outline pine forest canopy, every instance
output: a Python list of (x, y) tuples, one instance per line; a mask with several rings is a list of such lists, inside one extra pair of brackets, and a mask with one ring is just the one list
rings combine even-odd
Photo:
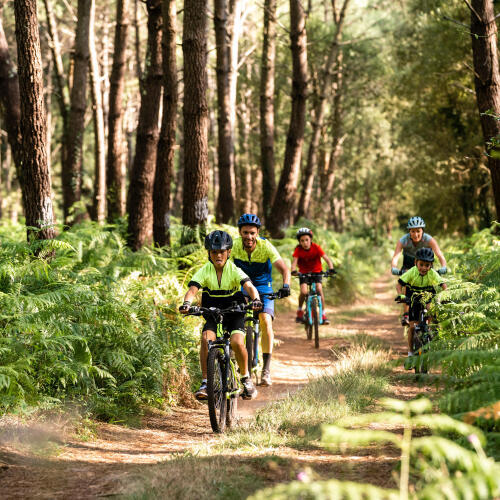
[(15, 219), (23, 211), (30, 234), (51, 239), (53, 221), (71, 224), (85, 218), (111, 223), (127, 215), (129, 247), (138, 249), (154, 240), (159, 247), (169, 243), (170, 216), (179, 217), (186, 226), (203, 226), (212, 215), (220, 222), (234, 222), (241, 212), (259, 213), (274, 237), (302, 217), (338, 231), (368, 232), (373, 238), (399, 229), (408, 216), (418, 214), (429, 220), (431, 230), (466, 233), (489, 226), (500, 212), (499, 122), (500, 106), (496, 16), (492, 0), (407, 0), (399, 3), (386, 0), (226, 0), (177, 2), (173, 0), (79, 0), (74, 4), (59, 0), (15, 0), (0, 2), (0, 132), (1, 216)]

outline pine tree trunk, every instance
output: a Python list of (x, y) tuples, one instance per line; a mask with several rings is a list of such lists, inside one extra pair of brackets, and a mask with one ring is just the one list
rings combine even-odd
[(47, 166), (47, 153), (45, 148), (46, 130), (43, 83), (43, 72), (36, 5), (36, 0), (14, 0), (19, 76), (19, 86), (21, 98), (21, 112), (20, 127), (22, 138), (22, 149), (21, 156), (22, 166), (20, 179), (25, 210), (26, 226), (39, 228), (39, 231), (27, 230), (28, 238), (49, 239), (54, 237), (53, 214), (50, 177)]
[(206, 63), (207, 59), (207, 41), (206, 36), (207, 14), (207, 0), (192, 0), (185, 3), (184, 13), (183, 34), (184, 74), (184, 103), (183, 107), (184, 125), (184, 179), (183, 202), (183, 225), (194, 227), (205, 224), (208, 216), (208, 146), (207, 142), (208, 120), (208, 113), (206, 97), (207, 75)]
[(138, 250), (146, 243), (151, 242), (153, 230), (153, 190), (155, 174), (158, 139), (158, 122), (162, 82), (161, 47), (162, 31), (161, 0), (147, 0), (148, 16), (148, 45), (146, 59), (146, 71), (141, 96), (141, 103), (137, 133), (136, 151), (131, 173), (127, 204), (127, 211), (129, 216), (128, 233), (128, 245), (134, 250)]
[(108, 125), (108, 151), (106, 168), (107, 190), (107, 217), (109, 222), (113, 222), (124, 214), (124, 208), (122, 193), (125, 181), (124, 170), (124, 158), (122, 130), (123, 126), (123, 98), (125, 82), (128, 29), (129, 25), (128, 11), (130, 5), (129, 0), (117, 0), (116, 21), (113, 61), (110, 82)]
[[(500, 78), (497, 47), (497, 28), (495, 18), (493, 0), (471, 0), (471, 33), (475, 80), (476, 99), (485, 143), (488, 156), (488, 165), (491, 175), (493, 192), (497, 216), (500, 220), (500, 143), (500, 122), (498, 118), (500, 114)], [(494, 138), (494, 144), (490, 143)]]
[(260, 140), (261, 158), (262, 178), (263, 182), (262, 186), (263, 208), (266, 221), (268, 219), (276, 188), (274, 157), (274, 102), (275, 80), (276, 38), (276, 0), (265, 0), (264, 9), (263, 49), (261, 63), (260, 100)]
[(234, 216), (234, 178), (231, 174), (234, 170), (234, 156), (233, 133), (230, 118), (230, 98), (229, 75), (230, 69), (229, 65), (230, 59), (229, 35), (227, 27), (228, 8), (226, 0), (214, 0), (214, 21), (216, 45), (217, 104), (218, 114), (218, 149), (217, 147), (219, 189), (217, 203), (217, 220), (225, 224)]
[(306, 167), (303, 172), (301, 183), (301, 192), (296, 219), (297, 220), (303, 217), (309, 217), (309, 208), (317, 163), (317, 152), (324, 120), (327, 102), (334, 77), (334, 73), (340, 69), (336, 65), (340, 49), (339, 43), (342, 35), (346, 11), (350, 0), (344, 0), (340, 12), (334, 12), (335, 32), (331, 43), (329, 52), (321, 72), (319, 94), (313, 114), (314, 118), (311, 139), (309, 144)]
[(153, 202), (154, 219), (153, 230), (155, 244), (160, 247), (170, 244), (170, 214), (171, 184), (173, 175), (176, 134), (178, 92), (177, 77), (176, 48), (176, 0), (163, 0), (162, 10), (163, 18), (163, 109), (162, 122), (158, 146)]
[(290, 11), (291, 29), (290, 33), (293, 67), (292, 94), (292, 111), (286, 144), (284, 164), (269, 220), (267, 226), (273, 237), (283, 237), (283, 231), (290, 223), (294, 207), (304, 134), (307, 91), (307, 42), (304, 10), (300, 0), (290, 0)]
[(3, 28), (2, 21), (0, 17), (0, 109), (3, 113), (4, 123), (8, 136), (8, 140), (18, 175), (20, 177), (22, 145), (22, 138), (20, 128), (20, 121), (21, 109), (18, 76), (12, 63), (10, 58), (7, 41)]
[(71, 208), (81, 197), (82, 173), (82, 149), (85, 124), (85, 115), (87, 99), (87, 85), (89, 61), (89, 48), (90, 14), (92, 6), (94, 0), (78, 0), (78, 15), (75, 40), (73, 80), (70, 99), (70, 108), (68, 120), (68, 126), (65, 134), (62, 167), (63, 203), (64, 220), (67, 224)]
[(95, 169), (93, 201), (92, 212), (93, 219), (101, 223), (105, 221), (106, 213), (106, 167), (105, 144), (105, 133), (100, 71), (95, 41), (95, 5), (93, 5), (91, 11), (91, 16), (89, 38), (90, 70), (90, 76), (93, 118), (94, 125), (95, 149)]

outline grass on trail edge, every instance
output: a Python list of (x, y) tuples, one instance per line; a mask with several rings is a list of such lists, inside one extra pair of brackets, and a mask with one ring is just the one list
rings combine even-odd
[[(262, 488), (278, 482), (294, 480), (301, 466), (293, 458), (289, 448), (297, 450), (311, 450), (319, 447), (321, 424), (332, 423), (341, 418), (362, 412), (374, 404), (376, 399), (386, 394), (389, 386), (388, 382), (390, 351), (379, 341), (361, 335), (349, 339), (352, 343), (344, 350), (334, 352), (335, 360), (322, 377), (312, 380), (301, 390), (260, 410), (253, 421), (241, 425), (224, 435), (215, 443), (198, 446), (188, 453), (143, 471), (142, 479), (127, 485), (127, 499), (160, 498), (167, 495), (176, 499), (205, 498), (243, 498)], [(315, 464), (308, 463), (313, 469)]]

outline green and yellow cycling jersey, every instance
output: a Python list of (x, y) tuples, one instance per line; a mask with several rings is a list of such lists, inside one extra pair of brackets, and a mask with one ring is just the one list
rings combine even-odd
[(244, 298), (241, 290), (241, 286), (250, 279), (242, 270), (235, 265), (232, 261), (228, 260), (224, 266), (221, 278), (219, 283), (216, 270), (212, 262), (208, 262), (195, 273), (188, 285), (189, 286), (195, 286), (202, 290), (202, 307), (212, 307), (223, 308), (231, 306), (232, 302), (244, 302)]
[(438, 286), (442, 285), (444, 282), (443, 278), (433, 269), (429, 269), (426, 275), (421, 275), (416, 265), (414, 266), (403, 274), (399, 280), (399, 283), (403, 286), (408, 286), (413, 292), (429, 291), (436, 292)]
[(250, 278), (255, 286), (271, 286), (272, 280), (272, 265), (281, 258), (279, 253), (269, 240), (259, 237), (256, 240), (256, 245), (254, 250), (249, 255), (243, 245), (242, 237), (238, 237), (234, 241), (231, 257), (236, 265), (244, 271)]

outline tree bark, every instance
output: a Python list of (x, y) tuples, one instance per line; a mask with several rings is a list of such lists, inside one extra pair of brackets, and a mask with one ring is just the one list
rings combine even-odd
[(46, 130), (43, 84), (43, 72), (36, 5), (36, 0), (14, 0), (19, 76), (19, 87), (21, 97), (21, 110), (20, 127), (22, 138), (22, 146), (21, 159), (22, 165), (20, 178), (24, 205), (28, 238), (47, 239), (53, 238), (55, 234), (53, 224), (53, 210), (51, 196), (51, 184), (47, 164), (47, 153), (45, 148)]
[(226, 0), (214, 0), (214, 21), (216, 45), (217, 104), (218, 114), (218, 146), (217, 150), (219, 181), (219, 187), (217, 203), (217, 220), (225, 224), (234, 216), (234, 178), (232, 174), (234, 170), (234, 155), (233, 132), (231, 128), (230, 113), (230, 94), (229, 77), (230, 69), (229, 65), (230, 59), (229, 35), (227, 26), (228, 20), (228, 8)]
[(90, 74), (92, 105), (94, 127), (95, 161), (94, 187), (92, 213), (93, 219), (101, 223), (105, 222), (106, 214), (106, 167), (105, 144), (105, 133), (100, 71), (95, 40), (95, 4), (92, 4), (89, 36)]
[(163, 0), (162, 8), (163, 18), (163, 41), (162, 45), (163, 53), (163, 111), (161, 128), (158, 146), (155, 180), (154, 184), (153, 205), (154, 216), (153, 231), (155, 244), (160, 247), (170, 244), (170, 213), (171, 185), (173, 174), (176, 137), (178, 90), (177, 79), (176, 46), (176, 0)]
[(183, 202), (183, 224), (193, 227), (205, 224), (208, 216), (208, 144), (207, 140), (208, 120), (208, 113), (206, 97), (207, 75), (206, 65), (207, 59), (207, 41), (206, 37), (207, 13), (207, 0), (192, 0), (185, 3), (184, 13), (183, 34), (184, 74), (184, 103), (183, 107), (184, 125), (184, 179)]
[(21, 171), (22, 138), (20, 128), (20, 118), (21, 114), (20, 99), (18, 75), (11, 61), (1, 18), (0, 19), (0, 110), (2, 114), (8, 136), (8, 140), (16, 168), (19, 178)]
[(300, 168), (302, 147), (304, 135), (308, 72), (307, 71), (307, 42), (304, 10), (300, 0), (290, 0), (291, 44), (293, 67), (292, 96), (292, 111), (286, 144), (284, 165), (279, 184), (276, 192), (269, 222), (267, 226), (273, 237), (284, 237), (283, 229), (288, 226), (292, 217), (296, 192), (298, 176)]
[(275, 80), (276, 38), (276, 0), (265, 0), (264, 9), (263, 46), (261, 64), (260, 101), (260, 145), (261, 155), (263, 208), (265, 220), (267, 221), (271, 208), (276, 187), (274, 157), (274, 102)]
[(75, 40), (73, 80), (70, 99), (70, 108), (68, 120), (68, 126), (65, 134), (62, 167), (63, 203), (64, 220), (67, 223), (73, 205), (81, 199), (82, 173), (82, 153), (83, 137), (85, 126), (85, 116), (87, 97), (87, 84), (89, 61), (89, 46), (90, 14), (92, 6), (94, 0), (78, 0), (78, 15)]
[(498, 118), (500, 114), (500, 79), (497, 46), (497, 28), (495, 18), (493, 0), (471, 0), (471, 34), (475, 81), (476, 98), (488, 159), (488, 165), (491, 175), (493, 192), (497, 217), (500, 221), (500, 122)]
[(124, 215), (124, 206), (122, 194), (125, 182), (123, 140), (122, 134), (124, 113), (122, 104), (124, 91), (126, 67), (126, 53), (129, 23), (128, 12), (130, 4), (128, 0), (117, 0), (116, 21), (113, 61), (110, 82), (108, 125), (108, 152), (106, 168), (107, 190), (107, 217), (109, 222), (113, 222), (118, 218)]
[(334, 72), (338, 70), (335, 65), (337, 61), (340, 48), (339, 44), (342, 34), (346, 11), (350, 0), (344, 0), (339, 13), (335, 12), (335, 2), (333, 2), (334, 11), (333, 14), (335, 26), (335, 31), (327, 58), (321, 71), (321, 76), (319, 84), (319, 95), (313, 112), (314, 120), (312, 124), (313, 128), (309, 146), (306, 167), (303, 172), (301, 183), (301, 194), (298, 207), (296, 219), (309, 216), (309, 208), (316, 169), (317, 159), (317, 153), (327, 105), (327, 99), (330, 93)]
[(162, 29), (161, 0), (147, 0), (148, 18), (148, 42), (144, 83), (141, 94), (141, 103), (137, 133), (136, 152), (130, 178), (127, 205), (127, 211), (129, 215), (128, 234), (128, 244), (134, 251), (140, 249), (145, 243), (149, 243), (152, 239), (153, 227), (153, 190), (155, 174), (158, 139), (158, 122), (162, 81), (161, 49)]

